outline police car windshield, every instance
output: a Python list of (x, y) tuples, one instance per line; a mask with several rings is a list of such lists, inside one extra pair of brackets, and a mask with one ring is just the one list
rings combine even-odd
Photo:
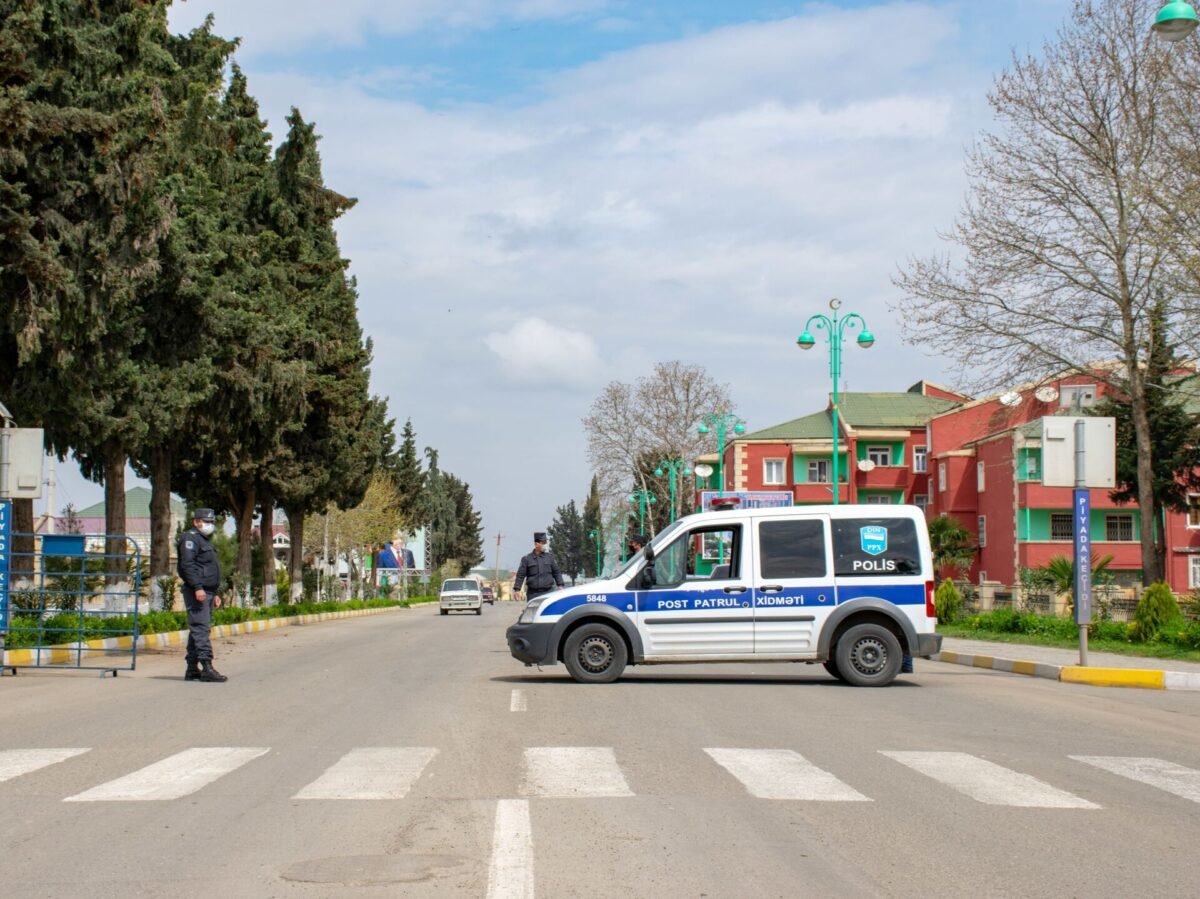
[[(674, 535), (684, 526), (689, 517), (678, 519), (661, 531), (650, 540), (650, 544), (657, 552), (659, 548), (671, 540)], [(642, 551), (632, 555), (613, 577), (620, 577), (634, 567), (643, 557)]]

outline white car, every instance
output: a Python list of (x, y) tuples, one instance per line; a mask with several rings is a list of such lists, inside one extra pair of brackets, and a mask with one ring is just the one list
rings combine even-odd
[(446, 615), (453, 610), (461, 610), (474, 611), (477, 615), (481, 615), (483, 598), (482, 591), (479, 581), (473, 578), (452, 578), (443, 582), (440, 593), (439, 601), (441, 614)]

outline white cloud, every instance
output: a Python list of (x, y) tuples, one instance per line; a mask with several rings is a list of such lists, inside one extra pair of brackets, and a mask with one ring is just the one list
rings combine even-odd
[(484, 338), (486, 344), (495, 356), (502, 372), (514, 383), (525, 386), (588, 388), (598, 386), (603, 376), (603, 364), (599, 356), (596, 343), (588, 334), (556, 326), (538, 317), (530, 317), (517, 322), (506, 332), (491, 333)]

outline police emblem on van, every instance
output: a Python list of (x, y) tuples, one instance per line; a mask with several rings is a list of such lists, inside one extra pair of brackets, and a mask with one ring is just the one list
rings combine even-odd
[(871, 555), (879, 555), (887, 551), (888, 537), (888, 532), (885, 527), (877, 526), (865, 526), (860, 529), (860, 543), (863, 551)]

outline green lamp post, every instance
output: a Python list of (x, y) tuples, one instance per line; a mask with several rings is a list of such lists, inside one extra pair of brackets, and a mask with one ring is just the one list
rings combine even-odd
[(1183, 0), (1173, 0), (1165, 5), (1157, 14), (1152, 29), (1159, 38), (1172, 43), (1183, 40), (1196, 29), (1199, 22), (1196, 10), (1190, 3)]
[(639, 532), (644, 533), (644, 520), (646, 511), (649, 504), (656, 502), (656, 498), (653, 493), (645, 489), (633, 492), (628, 498), (629, 503), (637, 503), (639, 508)]
[(828, 303), (833, 313), (832, 318), (822, 314), (815, 314), (808, 319), (803, 332), (796, 341), (802, 350), (810, 350), (817, 342), (809, 329), (814, 327), (825, 331), (830, 346), (830, 372), (833, 384), (832, 401), (832, 488), (833, 504), (838, 505), (840, 492), (839, 475), (839, 417), (838, 384), (841, 373), (841, 350), (845, 329), (855, 327), (859, 329), (857, 344), (864, 349), (870, 348), (876, 339), (867, 327), (864, 319), (855, 312), (839, 318), (838, 313), (842, 302), (835, 298)]
[(720, 409), (707, 415), (702, 419), (703, 423), (698, 428), (698, 434), (706, 435), (716, 428), (718, 447), (718, 482), (717, 486), (719, 494), (724, 495), (724, 458), (726, 439), (726, 431), (731, 425), (733, 433), (740, 435), (745, 433), (745, 426), (739, 417), (732, 413)]
[(676, 516), (676, 483), (679, 475), (687, 476), (691, 474), (691, 468), (681, 459), (667, 459), (660, 462), (654, 473), (658, 477), (663, 477), (664, 469), (669, 473), (670, 479), (669, 483), (670, 497), (670, 522), (674, 523)]
[(597, 528), (588, 531), (588, 535), (593, 541), (595, 546), (596, 556), (595, 575), (598, 579), (601, 575), (602, 563), (602, 539), (603, 535), (601, 530)]

